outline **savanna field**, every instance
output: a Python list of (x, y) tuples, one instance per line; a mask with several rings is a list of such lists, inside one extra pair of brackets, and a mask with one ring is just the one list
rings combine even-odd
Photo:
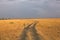
[(12, 19), (4, 20), (0, 20), (0, 40), (60, 40), (60, 18), (54, 18), (46, 19), (48, 18), (44, 19)]

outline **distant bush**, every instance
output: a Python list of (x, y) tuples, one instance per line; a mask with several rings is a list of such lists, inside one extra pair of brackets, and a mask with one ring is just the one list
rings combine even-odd
[(10, 19), (12, 18), (0, 18), (0, 20), (5, 20)]
[(10, 24), (14, 24), (14, 22), (10, 22)]
[(6, 18), (0, 18), (0, 20), (4, 20)]

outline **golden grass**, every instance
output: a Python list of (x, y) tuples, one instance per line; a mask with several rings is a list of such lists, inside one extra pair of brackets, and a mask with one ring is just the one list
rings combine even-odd
[[(36, 29), (38, 34), (41, 35), (43, 40), (60, 40), (60, 19), (12, 19), (8, 20), (0, 20), (0, 40), (19, 40), (20, 36), (22, 32), (25, 27), (25, 25), (31, 24), (32, 23), (36, 21), (38, 21), (37, 26), (36, 24)], [(29, 39), (27, 40), (32, 40), (29, 34), (31, 33), (28, 33), (29, 37)]]

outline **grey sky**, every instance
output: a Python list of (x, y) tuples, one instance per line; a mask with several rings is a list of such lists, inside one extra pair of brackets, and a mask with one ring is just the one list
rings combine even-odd
[(53, 17), (58, 17), (56, 18), (60, 17), (60, 1), (58, 0), (0, 0), (0, 18), (3, 18), (1, 17), (6, 18), (43, 18), (50, 17), (48, 18)]

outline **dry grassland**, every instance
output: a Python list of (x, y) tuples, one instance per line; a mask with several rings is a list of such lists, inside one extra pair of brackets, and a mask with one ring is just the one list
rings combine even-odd
[[(60, 40), (60, 19), (10, 19), (8, 20), (0, 20), (0, 40)], [(38, 23), (35, 23), (36, 22)]]

